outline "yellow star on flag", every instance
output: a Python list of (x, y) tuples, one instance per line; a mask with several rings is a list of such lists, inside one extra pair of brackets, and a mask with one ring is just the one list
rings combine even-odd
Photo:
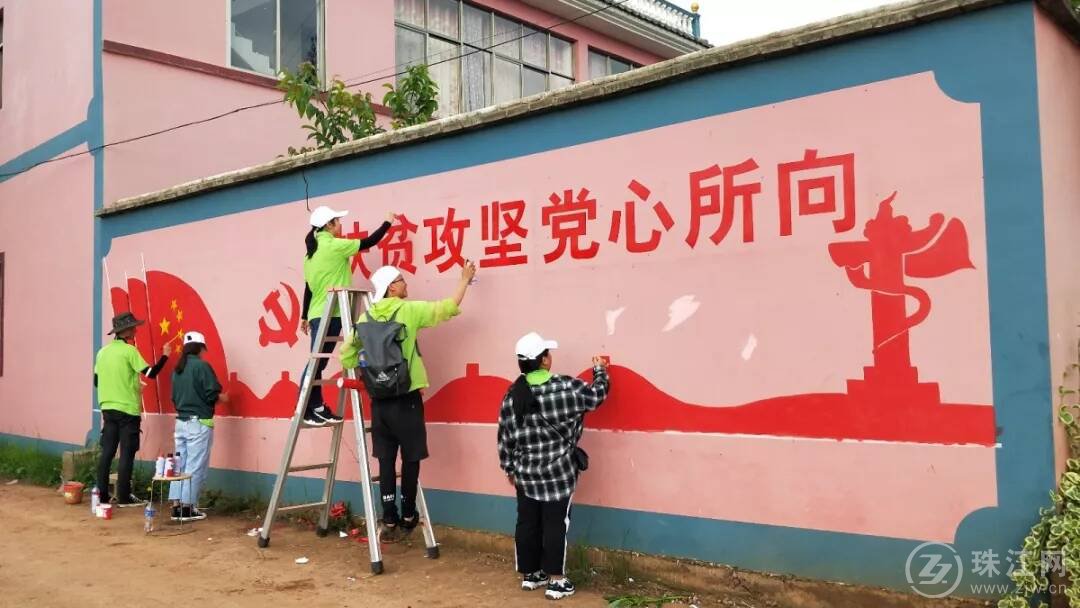
[(171, 302), (171, 306), (170, 306), (172, 310), (176, 310), (178, 306), (177, 301), (178, 300), (173, 299)]
[(161, 335), (168, 335), (169, 331), (170, 321), (165, 318), (164, 317), (159, 325), (161, 331)]
[(177, 316), (176, 314), (177, 321), (182, 321), (183, 319), (183, 313), (182, 309), (177, 311)]

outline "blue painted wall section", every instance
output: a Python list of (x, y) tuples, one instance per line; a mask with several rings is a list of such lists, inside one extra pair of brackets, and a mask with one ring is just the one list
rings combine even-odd
[[(971, 551), (992, 549), (1000, 556), (1017, 547), (1054, 484), (1051, 392), (1048, 338), (1033, 4), (1014, 3), (883, 35), (705, 75), (623, 97), (522, 120), (450, 138), (307, 169), (311, 197), (355, 189), (497, 161), (897, 77), (932, 71), (943, 90), (957, 99), (981, 104), (985, 181), (994, 401), (1001, 433), (997, 464), (999, 507), (971, 514), (957, 530), (956, 548), (969, 564)], [(707, 560), (753, 569), (908, 589), (903, 565), (915, 541), (710, 520), (594, 507), (577, 507), (571, 535), (590, 544)], [(303, 201), (304, 185), (299, 174), (291, 174), (104, 219), (99, 225), (95, 268), (95, 336), (100, 336), (101, 288), (99, 261), (114, 237), (260, 208)], [(432, 490), (429, 496), (433, 513), (441, 523), (506, 532), (513, 528), (512, 499)], [(269, 475), (215, 472), (214, 479), (229, 480), (228, 486), (262, 488), (268, 495)], [(342, 484), (339, 495), (357, 500), (355, 484)]]

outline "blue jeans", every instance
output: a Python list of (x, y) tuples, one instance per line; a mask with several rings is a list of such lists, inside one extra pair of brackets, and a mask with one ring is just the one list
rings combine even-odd
[[(323, 395), (322, 386), (312, 386), (306, 405), (306, 413), (325, 404)], [(328, 324), (326, 337), (340, 336), (342, 329), (340, 317), (333, 317)], [(309, 319), (311, 344), (309, 352), (315, 348), (317, 335), (322, 318)], [(318, 359), (313, 380), (321, 380), (324, 370), (330, 359)], [(333, 351), (336, 343), (330, 342), (322, 346), (321, 353), (327, 353)], [(303, 374), (307, 372), (307, 367), (301, 374), (300, 382), (303, 383)]]
[(178, 500), (185, 505), (197, 505), (197, 500), (207, 474), (213, 435), (213, 429), (203, 424), (196, 418), (184, 419), (177, 418), (174, 435), (176, 452), (180, 454), (181, 464), (181, 472), (191, 474), (191, 480), (186, 482), (174, 482), (170, 483), (169, 500)]

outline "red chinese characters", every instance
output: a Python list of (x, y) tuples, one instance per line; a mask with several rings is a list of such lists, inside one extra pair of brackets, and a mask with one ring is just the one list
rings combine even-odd
[[(626, 227), (626, 249), (632, 253), (644, 253), (654, 251), (659, 245), (662, 234), (659, 230), (653, 229), (648, 240), (640, 241), (637, 236), (635, 207), (637, 200), (625, 201), (623, 210), (617, 209), (612, 212), (612, 220), (609, 235), (609, 241), (614, 243), (618, 242), (624, 218)], [(670, 231), (675, 224), (665, 205), (662, 201), (657, 201), (652, 208), (665, 231)], [(647, 203), (652, 191), (635, 179), (628, 186), (629, 190), (636, 196), (638, 201)]]
[(398, 216), (398, 220), (387, 232), (385, 236), (378, 246), (382, 250), (383, 264), (394, 266), (403, 271), (415, 274), (417, 269), (413, 262), (413, 244), (408, 235), (416, 233), (418, 226), (408, 220), (404, 214)]
[[(742, 232), (743, 243), (754, 241), (753, 222), (753, 196), (761, 192), (762, 186), (760, 181), (735, 181), (741, 176), (757, 169), (759, 165), (751, 158), (738, 164), (721, 168), (715, 164), (708, 168), (690, 173), (690, 226), (686, 239), (687, 244), (692, 248), (696, 246), (700, 234), (702, 217), (721, 213), (721, 223), (709, 238), (715, 244), (722, 242), (732, 228), (734, 221), (736, 200), (741, 200)], [(714, 182), (705, 183), (722, 176), (722, 184)]]
[(562, 257), (568, 249), (572, 259), (589, 259), (595, 257), (599, 249), (599, 244), (595, 242), (583, 246), (582, 239), (586, 236), (588, 222), (596, 218), (596, 200), (591, 198), (589, 190), (582, 187), (575, 197), (572, 189), (564, 190), (561, 197), (555, 192), (549, 198), (550, 204), (542, 210), (542, 225), (551, 227), (551, 237), (558, 240), (555, 249), (544, 255), (545, 262), (550, 263)]
[(446, 258), (436, 264), (437, 269), (441, 274), (455, 265), (464, 266), (464, 259), (462, 255), (464, 232), (471, 224), (470, 219), (455, 219), (456, 210), (448, 207), (447, 216), (425, 219), (422, 224), (430, 229), (431, 243), (430, 253), (424, 256), (424, 262), (429, 264), (440, 258)]
[(511, 243), (510, 238), (524, 239), (529, 231), (522, 224), (526, 204), (522, 199), (517, 201), (495, 202), (483, 206), (481, 217), (482, 237), (484, 241), (495, 243), (484, 247), (484, 257), (479, 262), (480, 268), (509, 266), (526, 264), (528, 260), (527, 255), (522, 252), (522, 244), (519, 239)]
[[(797, 182), (798, 212), (799, 216), (842, 212), (842, 217), (833, 221), (834, 233), (841, 233), (852, 229), (855, 225), (854, 154), (850, 153), (820, 158), (816, 149), (806, 149), (802, 160), (779, 164), (778, 169), (780, 207), (780, 236), (792, 235), (792, 216), (793, 212), (792, 189), (793, 178)], [(837, 204), (837, 173), (824, 170), (838, 167), (840, 176), (842, 204)], [(814, 200), (813, 193), (820, 193), (820, 198)]]
[[(371, 272), (363, 259), (364, 251), (360, 251), (352, 257), (350, 271), (354, 272), (359, 268), (365, 278), (370, 278)], [(353, 221), (351, 231), (343, 235), (347, 238), (352, 239), (363, 239), (368, 237), (368, 231), (360, 229), (359, 221)]]

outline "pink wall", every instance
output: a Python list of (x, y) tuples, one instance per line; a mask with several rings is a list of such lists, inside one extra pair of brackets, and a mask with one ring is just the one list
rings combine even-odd
[[(287, 147), (305, 145), (305, 135), (295, 111), (283, 104), (276, 104), (244, 112), (215, 121), (109, 148), (106, 152), (105, 204), (120, 198), (140, 194), (226, 171), (265, 162), (287, 153)], [(280, 100), (280, 93), (266, 88), (214, 77), (143, 60), (106, 53), (104, 58), (105, 112), (105, 140), (112, 142), (219, 114), (240, 106)]]
[[(489, 494), (507, 493), (495, 460), (492, 423), (504, 383), (516, 374), (510, 348), (518, 335), (534, 329), (562, 340), (555, 369), (577, 375), (596, 352), (610, 355), (615, 366), (612, 399), (588, 421), (585, 446), (603, 455), (578, 494), (586, 504), (803, 528), (947, 541), (967, 513), (997, 503), (979, 107), (952, 100), (924, 73), (499, 162), (328, 196), (310, 202), (351, 210), (346, 227), (372, 228), (388, 208), (404, 214), (418, 229), (408, 237), (417, 271), (408, 275), (413, 298), (443, 297), (452, 288), (456, 266), (441, 272), (425, 259), (433, 242), (424, 219), (445, 217), (449, 207), (467, 221), (462, 256), (486, 258), (481, 215), (491, 201), (526, 200), (522, 251), (531, 258), (525, 266), (483, 268), (459, 319), (426, 333), (423, 347), (433, 384), (427, 395), (433, 459), (425, 465), (425, 482), (437, 488)], [(270, 473), (277, 464), (305, 348), (304, 337), (288, 326), (296, 311), (287, 292), (301, 286), (299, 234), (307, 213), (300, 201), (118, 238), (107, 258), (113, 276), (139, 276), (143, 257), (152, 271), (151, 325), (169, 320), (168, 337), (181, 321), (167, 303), (177, 297), (184, 311), (183, 329), (205, 330), (222, 352), (215, 364), (242, 399), (231, 404), (214, 454), (214, 466)], [(895, 191), (894, 211), (920, 230), (937, 212), (953, 223), (939, 244), (962, 248), (950, 271), (905, 283), (925, 290), (933, 304), (929, 317), (907, 333), (920, 387), (934, 394), (864, 399), (848, 381), (863, 379), (863, 366), (876, 366), (872, 351), (878, 320), (867, 291), (856, 288), (830, 256), (830, 244), (861, 241), (868, 222)], [(791, 235), (780, 234), (778, 166), (802, 159), (806, 149), (854, 157), (853, 222), (837, 228), (838, 214), (794, 216)], [(759, 164), (734, 182), (761, 184), (754, 201), (753, 238), (745, 242), (743, 205), (734, 210), (732, 230), (718, 246), (707, 238), (721, 223), (717, 214), (703, 217), (701, 241), (688, 247), (690, 172), (749, 159)], [(595, 257), (542, 260), (556, 243), (540, 216), (549, 196), (588, 187), (597, 210), (583, 238), (599, 245)], [(656, 251), (638, 255), (627, 250), (625, 230), (612, 236), (613, 213), (635, 199), (626, 185), (633, 179), (653, 190), (647, 201), (637, 200), (637, 238), (660, 234)], [(396, 256), (384, 246), (362, 256), (369, 270)], [(716, 479), (691, 502), (679, 490), (700, 478)], [(839, 188), (844, 174), (827, 168), (812, 175)], [(314, 461), (324, 447), (314, 439), (300, 453)], [(672, 218), (669, 231), (653, 209), (661, 200)], [(261, 247), (267, 234), (285, 235), (279, 246)], [(895, 378), (886, 396), (911, 388)], [(740, 500), (731, 500), (724, 487), (740, 487)], [(939, 420), (929, 432), (915, 423)], [(201, 246), (175, 255), (196, 238)], [(537, 280), (557, 286), (537, 292)]]
[[(1080, 117), (1080, 46), (1072, 41), (1042, 11), (1036, 11), (1036, 48), (1043, 177), (1048, 293), (1053, 400), (1057, 404), (1057, 390), (1067, 366), (1078, 361), (1077, 345), (1080, 338), (1080, 283), (1077, 278), (1076, 262), (1080, 257), (1080, 201), (1077, 197), (1080, 190)], [(1055, 424), (1057, 428), (1057, 467), (1059, 473), (1063, 470), (1068, 451), (1063, 430), (1057, 419), (1055, 405)], [(1069, 388), (1078, 389), (1078, 372), (1070, 373)]]
[(90, 2), (67, 2), (60, 0), (0, 0), (0, 7), (4, 12), (3, 106), (0, 112), (0, 164), (84, 121), (92, 91), (92, 7)]
[[(93, 359), (92, 314), (86, 302), (93, 302), (92, 221), (92, 165), (86, 156), (46, 165), (0, 184), (0, 250), (5, 254), (4, 367), (0, 382), (0, 432), (82, 445), (90, 425), (89, 411), (92, 400), (92, 374), (88, 371)], [(36, 215), (28, 217), (25, 201), (32, 201)]]

